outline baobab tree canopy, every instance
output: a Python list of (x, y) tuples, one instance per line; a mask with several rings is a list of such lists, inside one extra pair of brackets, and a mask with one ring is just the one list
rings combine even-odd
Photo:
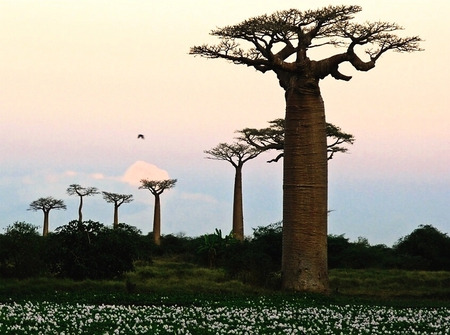
[(104, 200), (109, 203), (113, 203), (119, 206), (124, 203), (129, 203), (133, 201), (133, 195), (131, 194), (121, 194), (103, 191), (102, 193), (103, 195)]
[(52, 196), (44, 198), (40, 198), (30, 203), (28, 210), (36, 211), (41, 210), (45, 212), (48, 212), (52, 209), (62, 209), (66, 210), (66, 205), (65, 205), (63, 200), (53, 198)]
[[(217, 45), (204, 45), (191, 47), (190, 54), (214, 59), (219, 58), (251, 67), (263, 73), (272, 71), (276, 73), (280, 86), (284, 89), (286, 102), (283, 174), (283, 230), (282, 287), (287, 290), (315, 292), (329, 292), (327, 260), (327, 202), (328, 196), (327, 141), (325, 109), (319, 86), (319, 81), (329, 75), (338, 80), (349, 81), (351, 77), (338, 71), (341, 63), (350, 63), (357, 71), (368, 71), (374, 68), (378, 59), (387, 51), (402, 52), (420, 51), (420, 37), (399, 37), (393, 33), (402, 29), (399, 25), (382, 21), (358, 23), (352, 22), (354, 15), (363, 9), (359, 6), (349, 6), (343, 5), (303, 11), (291, 9), (251, 18), (241, 23), (212, 30), (211, 35), (218, 37), (220, 41)], [(331, 56), (316, 60), (309, 58), (308, 50), (326, 46), (325, 51), (332, 51)], [(357, 54), (363, 47), (365, 57)], [(334, 52), (342, 47), (344, 52)]]
[(249, 160), (256, 158), (261, 152), (260, 149), (243, 142), (237, 142), (232, 144), (224, 143), (220, 143), (215, 147), (209, 150), (204, 151), (208, 156), (205, 158), (215, 160), (222, 160), (230, 162), (234, 167), (239, 167)]
[(161, 194), (166, 190), (170, 189), (174, 187), (177, 181), (177, 179), (158, 180), (154, 180), (142, 179), (141, 181), (141, 185), (138, 189), (148, 189), (152, 194), (156, 196)]
[(67, 188), (66, 192), (70, 195), (77, 195), (81, 197), (86, 196), (90, 196), (95, 195), (100, 193), (98, 189), (95, 187), (82, 187), (81, 185), (77, 184), (72, 184)]
[[(322, 79), (331, 74), (335, 79), (348, 80), (352, 77), (341, 74), (338, 69), (340, 64), (346, 62), (351, 63), (356, 70), (367, 71), (373, 68), (381, 55), (387, 51), (405, 52), (420, 51), (419, 43), (421, 39), (417, 36), (404, 38), (396, 36), (392, 32), (404, 29), (395, 23), (381, 22), (366, 22), (362, 24), (350, 22), (356, 13), (362, 11), (361, 6), (330, 6), (322, 9), (302, 11), (295, 9), (279, 11), (271, 15), (264, 15), (252, 18), (239, 24), (213, 30), (210, 35), (219, 37), (221, 42), (215, 46), (204, 45), (191, 48), (190, 54), (211, 58), (223, 58), (235, 63), (254, 67), (258, 71), (264, 72), (272, 70), (281, 76), (283, 72), (294, 72), (305, 75), (312, 75), (312, 79)], [(307, 50), (327, 45), (346, 48), (345, 52), (335, 54), (327, 58), (317, 61), (310, 60), (307, 56)], [(365, 52), (369, 59), (364, 62), (355, 52), (356, 46), (366, 46)], [(251, 46), (247, 51), (241, 48), (238, 40), (248, 41)], [(286, 89), (287, 83), (280, 77), (280, 83)], [(293, 61), (287, 62), (287, 58), (294, 56)]]
[[(271, 150), (282, 151), (275, 158), (267, 162), (276, 162), (284, 156), (283, 149), (284, 151), (284, 143), (285, 121), (284, 119), (277, 119), (267, 122), (271, 125), (266, 128), (259, 129), (253, 128), (247, 128), (237, 131), (237, 133), (242, 134), (237, 138), (262, 151), (267, 151)], [(326, 132), (328, 140), (327, 148), (328, 154), (328, 159), (332, 159), (335, 153), (340, 152), (344, 153), (348, 151), (348, 147), (340, 146), (343, 144), (354, 144), (354, 135), (343, 132), (341, 128), (330, 123), (326, 123)]]

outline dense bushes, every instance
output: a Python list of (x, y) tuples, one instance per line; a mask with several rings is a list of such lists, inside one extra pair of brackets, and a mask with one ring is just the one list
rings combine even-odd
[(349, 268), (353, 269), (374, 268), (395, 268), (396, 258), (392, 250), (385, 245), (377, 245), (371, 246), (367, 239), (361, 237), (355, 242), (350, 242), (349, 239), (344, 237), (344, 235), (330, 235), (328, 238), (328, 260), (329, 268)]
[(94, 279), (114, 278), (133, 268), (133, 261), (137, 258), (139, 242), (140, 231), (130, 226), (122, 224), (116, 229), (109, 228), (98, 222), (88, 221), (81, 223), (75, 220), (65, 225), (58, 228), (55, 233), (48, 235), (46, 239), (45, 258), (51, 272), (55, 275), (75, 279), (83, 279), (87, 278)]
[(441, 270), (450, 271), (450, 237), (440, 231), (431, 225), (421, 225), (409, 235), (402, 238), (394, 245), (394, 249), (397, 254), (403, 256), (405, 261), (402, 265), (402, 268), (407, 269), (432, 270), (436, 271)]
[(54, 232), (45, 237), (38, 235), (36, 227), (24, 222), (17, 222), (7, 228), (5, 234), (0, 236), (0, 275), (4, 277), (25, 278), (46, 274), (75, 279), (97, 279), (114, 278), (133, 268), (133, 262), (140, 257), (141, 234), (139, 230), (121, 223), (117, 229), (109, 228), (98, 222), (86, 221), (81, 224), (77, 221), (72, 221), (65, 225), (60, 227)]
[(7, 227), (5, 235), (0, 235), (0, 276), (5, 277), (24, 278), (37, 276), (45, 272), (45, 264), (41, 258), (43, 247), (42, 238), (37, 231), (37, 227), (25, 222), (15, 222), (14, 224)]
[[(0, 276), (5, 277), (23, 278), (47, 274), (75, 279), (95, 279), (118, 278), (124, 273), (133, 269), (133, 263), (139, 259), (150, 265), (153, 257), (175, 257), (179, 260), (195, 263), (205, 267), (223, 268), (228, 277), (249, 283), (269, 287), (278, 287), (280, 280), (282, 244), (282, 226), (281, 222), (254, 229), (253, 236), (241, 242), (234, 239), (232, 235), (224, 235), (217, 228), (215, 233), (193, 238), (180, 235), (162, 235), (160, 245), (155, 245), (151, 234), (143, 235), (134, 227), (122, 224), (116, 230), (98, 222), (86, 221), (81, 224), (77, 221), (72, 221), (45, 237), (40, 236), (37, 232), (37, 227), (23, 222), (17, 222), (7, 228), (6, 233), (0, 236)], [(343, 235), (329, 235), (328, 240), (328, 256), (329, 268), (359, 269), (368, 268), (420, 270), (450, 270), (450, 237), (429, 225), (421, 226), (409, 235), (402, 238), (391, 248), (384, 245), (370, 245), (367, 239), (361, 237), (353, 243)]]

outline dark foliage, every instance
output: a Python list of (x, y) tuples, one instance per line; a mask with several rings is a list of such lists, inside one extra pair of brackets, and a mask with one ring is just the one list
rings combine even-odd
[(55, 233), (49, 235), (46, 245), (46, 260), (49, 265), (51, 270), (55, 275), (79, 280), (88, 278), (93, 279), (97, 279), (116, 278), (125, 272), (133, 269), (133, 262), (138, 255), (138, 251), (140, 231), (130, 226), (121, 223), (117, 229), (109, 228), (98, 222), (90, 221), (84, 221), (81, 225), (76, 219), (65, 225), (58, 228)]
[(422, 225), (410, 234), (398, 240), (398, 242), (394, 245), (394, 249), (397, 255), (404, 257), (405, 261), (402, 265), (402, 268), (407, 269), (431, 270), (436, 271), (441, 270), (450, 271), (450, 237), (446, 234), (441, 232), (431, 225)]
[[(87, 220), (81, 224), (77, 220), (73, 220), (45, 237), (39, 236), (37, 227), (24, 222), (17, 222), (7, 228), (5, 234), (0, 234), (0, 277), (29, 278), (47, 274), (74, 279), (107, 279), (120, 277), (123, 273), (132, 270), (134, 262), (141, 261), (147, 264), (152, 264), (152, 257), (171, 257), (181, 261), (194, 263), (207, 267), (223, 268), (229, 278), (237, 279), (247, 283), (272, 288), (278, 288), (280, 284), (282, 241), (282, 223), (278, 222), (267, 226), (261, 226), (254, 229), (253, 237), (240, 241), (233, 238), (232, 234), (225, 235), (218, 229), (213, 233), (194, 238), (178, 235), (162, 235), (160, 245), (155, 245), (152, 234), (142, 235), (137, 228), (120, 223), (117, 230), (97, 222)], [(385, 269), (429, 270), (443, 270), (450, 271), (450, 237), (430, 225), (420, 226), (409, 235), (402, 238), (391, 248), (384, 245), (370, 245), (367, 239), (361, 237), (353, 243), (343, 235), (328, 235), (328, 258), (329, 268), (360, 269), (374, 268)]]
[(375, 268), (391, 268), (396, 267), (396, 260), (392, 250), (385, 245), (377, 245), (371, 246), (367, 240), (367, 239), (361, 237), (355, 242), (350, 242), (349, 239), (344, 237), (344, 235), (328, 235), (328, 264), (330, 269), (335, 268), (350, 268), (354, 269)]
[(197, 250), (198, 262), (204, 266), (215, 267), (220, 267), (225, 270), (229, 278), (240, 280), (244, 282), (267, 287), (280, 286), (272, 283), (272, 278), (277, 276), (281, 269), (281, 223), (277, 223), (264, 227), (259, 227), (254, 230), (254, 238), (240, 241), (233, 238), (232, 234), (226, 236), (222, 236), (222, 232), (216, 229), (216, 233), (202, 236), (200, 245)]
[(201, 236), (199, 241), (200, 243), (197, 248), (197, 259), (201, 264), (209, 266), (211, 268), (217, 267), (221, 267), (228, 251), (230, 245), (238, 243), (238, 240), (234, 239), (232, 233), (223, 237), (221, 229), (216, 229), (214, 234), (209, 234)]
[(25, 278), (39, 275), (45, 272), (45, 265), (41, 258), (43, 243), (42, 239), (38, 233), (38, 227), (25, 222), (15, 222), (14, 224), (7, 227), (5, 235), (0, 235), (0, 274), (2, 277)]

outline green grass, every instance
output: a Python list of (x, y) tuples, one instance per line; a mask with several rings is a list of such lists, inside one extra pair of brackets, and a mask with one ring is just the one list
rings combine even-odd
[[(23, 299), (61, 301), (71, 300), (98, 303), (159, 303), (160, 296), (168, 296), (172, 303), (183, 302), (189, 303), (203, 296), (206, 300), (213, 296), (216, 300), (227, 299), (231, 296), (258, 296), (278, 295), (283, 293), (229, 279), (223, 270), (203, 268), (193, 264), (164, 258), (156, 259), (152, 264), (137, 262), (135, 270), (115, 280), (99, 281), (88, 280), (77, 281), (47, 277), (22, 280), (0, 279), (0, 302), (14, 301)], [(343, 303), (359, 301), (388, 304), (403, 302), (414, 302), (424, 305), (450, 305), (450, 272), (435, 272), (388, 270), (350, 270), (336, 269), (330, 271), (330, 279), (331, 295), (325, 298), (327, 302)]]
[(150, 265), (141, 265), (137, 267), (134, 272), (128, 273), (124, 276), (126, 284), (127, 291), (131, 293), (159, 293), (161, 294), (173, 292), (193, 293), (202, 292), (208, 294), (235, 293), (244, 293), (246, 294), (261, 291), (261, 289), (246, 285), (239, 281), (227, 279), (225, 272), (220, 269), (211, 269), (200, 267), (190, 263), (176, 261), (163, 259), (157, 259)]
[(390, 270), (351, 270), (335, 269), (330, 272), (330, 285), (333, 292), (341, 295), (348, 296), (369, 297), (381, 299), (429, 299), (446, 300), (450, 301), (450, 272), (438, 271), (440, 272), (422, 271)]

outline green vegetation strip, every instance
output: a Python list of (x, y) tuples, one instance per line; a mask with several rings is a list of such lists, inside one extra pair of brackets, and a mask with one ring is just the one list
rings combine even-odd
[(202, 300), (190, 305), (165, 304), (166, 297), (161, 297), (158, 304), (146, 305), (120, 305), (73, 303), (62, 303), (46, 301), (38, 302), (23, 301), (0, 304), (0, 334), (7, 334), (184, 334), (373, 334), (450, 334), (450, 308), (441, 307), (435, 308), (400, 308), (381, 306), (357, 305), (323, 304), (306, 297), (271, 297), (241, 298), (223, 300), (217, 303), (212, 300)]

